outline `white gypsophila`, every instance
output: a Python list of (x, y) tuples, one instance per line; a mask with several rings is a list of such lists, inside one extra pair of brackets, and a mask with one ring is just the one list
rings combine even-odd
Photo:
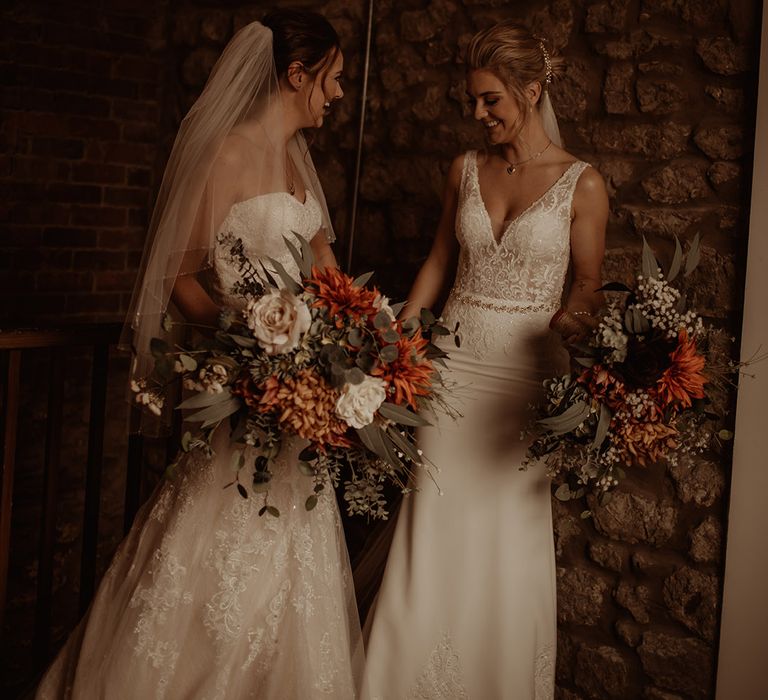
[(395, 319), (395, 315), (393, 310), (390, 305), (388, 297), (383, 295), (379, 293), (376, 296), (373, 303), (374, 308), (380, 311), (385, 311), (392, 321), (396, 320)]
[(609, 313), (603, 317), (598, 327), (597, 338), (601, 347), (610, 348), (613, 350), (608, 357), (609, 362), (622, 362), (626, 359), (627, 351), (628, 337), (624, 330), (623, 319), (621, 310), (615, 305), (609, 309)]
[(374, 415), (386, 398), (386, 383), (381, 379), (374, 377), (366, 376), (363, 381), (358, 384), (345, 384), (336, 403), (336, 414), (349, 425), (354, 428), (358, 429), (370, 424), (374, 420)]
[(289, 352), (297, 346), (303, 333), (307, 331), (311, 324), (311, 315), (306, 303), (286, 289), (282, 289), (270, 293), (249, 302), (244, 313), (248, 326), (252, 330), (259, 345), (267, 354), (277, 354)]
[(668, 283), (659, 272), (659, 278), (646, 278), (638, 275), (638, 302), (634, 305), (648, 320), (652, 327), (663, 332), (671, 340), (676, 339), (680, 331), (685, 329), (691, 338), (697, 335), (703, 330), (703, 321), (692, 309), (682, 313), (676, 309), (682, 295), (680, 291)]

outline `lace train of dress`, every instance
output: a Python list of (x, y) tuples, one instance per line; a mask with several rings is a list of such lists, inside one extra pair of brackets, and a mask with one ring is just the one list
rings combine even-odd
[(443, 313), (448, 327), (460, 322), (461, 349), (451, 348), (446, 378), (453, 388), (450, 403), (462, 416), (456, 420), (440, 415), (435, 426), (419, 430), (420, 446), (437, 468), (436, 485), (423, 478), (417, 491), (403, 501), (380, 593), (365, 628), (369, 632), (364, 695), (375, 700), (553, 700), (556, 627), (556, 585), (549, 482), (542, 469), (518, 470), (527, 448), (519, 433), (528, 424), (528, 405), (539, 397), (543, 380), (555, 371), (567, 368), (567, 356), (547, 324), (559, 304), (568, 263), (571, 202), (575, 185), (586, 163), (574, 162), (541, 198), (507, 226), (500, 241), (495, 241), (479, 189), (475, 152), (465, 156), (455, 228), (461, 249), (456, 281)]
[[(281, 517), (257, 516), (264, 499), (253, 494), (244, 500), (234, 488), (221, 488), (233, 479), (227, 427), (222, 425), (214, 436), (215, 457), (208, 459), (200, 452), (189, 453), (174, 476), (164, 481), (141, 511), (114, 559), (87, 614), (41, 682), (37, 698), (52, 698), (211, 699), (306, 700), (316, 698), (356, 698), (364, 658), (345, 539), (332, 489), (327, 489), (314, 510), (308, 513), (302, 505), (313, 484), (295, 468), (301, 444), (289, 439), (279, 456), (269, 494), (270, 503), (280, 508)], [(304, 204), (283, 192), (249, 199), (234, 206), (219, 231), (242, 238), (250, 259), (274, 257), (295, 274), (295, 264), (283, 244), (282, 231), (295, 231), (309, 240), (319, 227), (319, 207), (309, 194)], [(229, 289), (237, 277), (225, 238), (214, 252), (214, 272), (219, 290)]]

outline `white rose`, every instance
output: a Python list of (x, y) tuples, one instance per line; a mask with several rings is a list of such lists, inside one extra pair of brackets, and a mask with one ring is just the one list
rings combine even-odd
[(350, 426), (356, 428), (361, 428), (371, 423), (375, 413), (384, 401), (386, 397), (386, 383), (378, 378), (368, 376), (359, 384), (345, 384), (336, 403), (336, 414)]
[(259, 345), (269, 354), (288, 353), (296, 347), (302, 334), (309, 329), (311, 322), (311, 314), (305, 303), (284, 288), (265, 295), (248, 303), (245, 314), (249, 328), (253, 331)]
[(385, 311), (392, 321), (396, 320), (394, 312), (389, 303), (389, 299), (385, 296), (378, 293), (374, 300), (373, 304), (376, 309), (380, 311)]

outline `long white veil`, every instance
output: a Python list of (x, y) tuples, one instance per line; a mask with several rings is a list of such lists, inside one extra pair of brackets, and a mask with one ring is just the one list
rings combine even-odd
[[(273, 55), (273, 31), (257, 21), (242, 29), (232, 38), (214, 67), (202, 93), (182, 122), (165, 171), (150, 225), (141, 264), (120, 344), (133, 352), (130, 380), (142, 379), (152, 373), (154, 362), (150, 345), (153, 337), (169, 337), (163, 326), (163, 318), (168, 311), (174, 284), (179, 275), (197, 274), (210, 267), (212, 250), (218, 229), (234, 203), (255, 195), (286, 190), (286, 152), (293, 169), (322, 207), (326, 236), (333, 241), (333, 231), (323, 192), (303, 136), (299, 131), (286, 143), (281, 128), (282, 103)], [(223, 155), (223, 147), (235, 128), (247, 120), (259, 137), (254, 144), (243, 140), (234, 163)], [(172, 402), (167, 400), (160, 421), (143, 418), (141, 432), (160, 432), (171, 423)]]

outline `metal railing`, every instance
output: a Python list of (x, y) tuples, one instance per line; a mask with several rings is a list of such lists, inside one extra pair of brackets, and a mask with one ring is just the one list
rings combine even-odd
[[(84, 465), (84, 502), (79, 583), (79, 609), (83, 613), (93, 597), (95, 587), (100, 505), (110, 348), (118, 343), (121, 329), (119, 323), (87, 326), (76, 326), (58, 330), (22, 330), (0, 331), (0, 438), (2, 446), (2, 473), (0, 477), (0, 625), (5, 617), (8, 590), (13, 494), (23, 386), (22, 364), (27, 353), (47, 350), (47, 392), (42, 473), (42, 513), (37, 550), (37, 571), (33, 643), (34, 666), (40, 670), (49, 660), (51, 641), (51, 621), (59, 479), (62, 455), (63, 402), (67, 352), (72, 348), (89, 353), (91, 362), (87, 438), (87, 454)], [(128, 529), (140, 504), (141, 492), (143, 445), (140, 436), (131, 436), (128, 441), (124, 526)]]

